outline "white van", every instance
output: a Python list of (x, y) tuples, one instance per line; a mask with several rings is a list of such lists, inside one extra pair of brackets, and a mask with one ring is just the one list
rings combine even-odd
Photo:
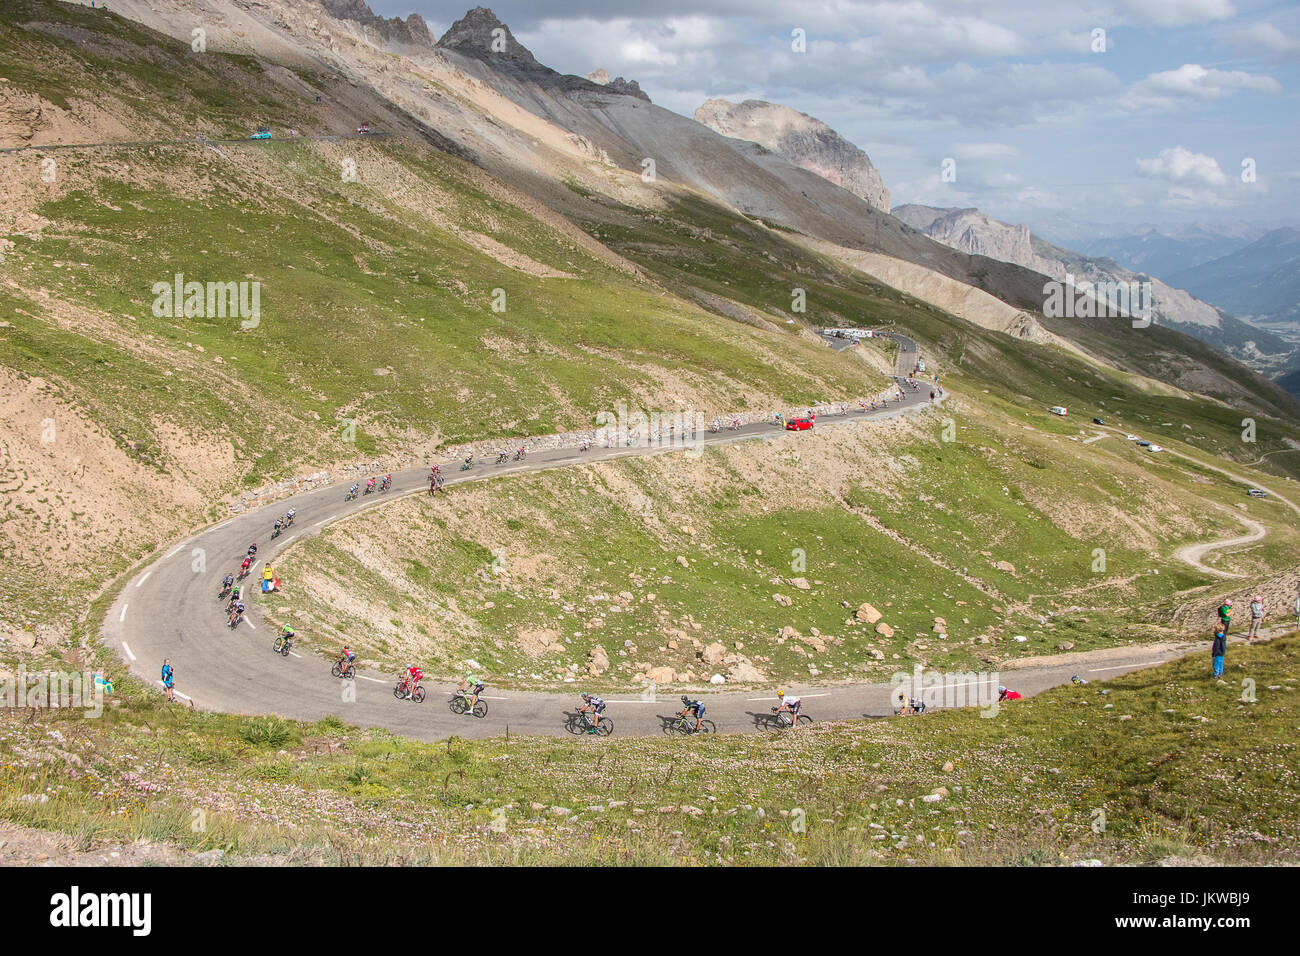
[(1053, 406), (1048, 410), (1052, 414), (1060, 416), (1066, 416), (1068, 412), (1067, 408), (1062, 406)]

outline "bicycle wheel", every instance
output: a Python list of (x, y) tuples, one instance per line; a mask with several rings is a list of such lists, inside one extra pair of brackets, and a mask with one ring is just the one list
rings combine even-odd
[(417, 686), (412, 695), (413, 701), (417, 703), (423, 702), (425, 698), (425, 688), (422, 686)]
[(791, 719), (789, 713), (783, 712), (776, 715), (776, 722), (781, 727), (787, 727), (791, 726)]
[(331, 669), (331, 675), (336, 678), (341, 678), (343, 675), (342, 667), (340, 662), (336, 662)]
[(449, 708), (451, 712), (458, 715), (465, 712), (466, 706), (464, 698), (459, 695), (454, 695), (449, 702)]
[(613, 730), (613, 723), (611, 719), (602, 717), (602, 718), (597, 726), (597, 734), (600, 736), (609, 736)]
[(812, 718), (808, 715), (800, 714), (797, 719), (797, 726), (804, 726), (811, 725), (813, 722)]
[(568, 732), (576, 735), (585, 732), (585, 726), (583, 721), (575, 715), (571, 715), (566, 720), (565, 727)]
[(716, 726), (712, 720), (706, 719), (702, 721), (700, 733), (716, 733)]
[(344, 679), (349, 680), (354, 679), (355, 675), (355, 665), (349, 665), (344, 673)]
[(282, 638), (277, 637), (273, 644), (273, 652), (278, 654), (282, 653), (283, 642)]
[(291, 648), (291, 643), (286, 641), (283, 644), (280, 650), (281, 655), (285, 657), (289, 655)]
[(673, 725), (673, 731), (679, 735), (685, 736), (693, 733), (693, 728), (688, 720), (684, 718), (678, 718)]
[(480, 700), (475, 703), (472, 713), (475, 717), (481, 719), (485, 717), (488, 711), (488, 706), (485, 701)]
[(404, 699), (405, 695), (402, 683), (399, 682), (394, 688), (394, 696), (398, 699)]

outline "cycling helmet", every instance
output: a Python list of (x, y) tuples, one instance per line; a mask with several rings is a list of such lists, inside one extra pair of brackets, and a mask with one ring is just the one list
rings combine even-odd
[(778, 691), (778, 695), (777, 693), (778, 698), (783, 698), (787, 695), (785, 695), (785, 691), (783, 689)]
[(999, 686), (998, 691), (1001, 695), (1002, 694), (1007, 692), (1007, 688), (1004, 686)]
[(687, 695), (682, 695), (680, 699), (683, 703), (687, 703), (689, 702), (688, 697)]
[(1224, 603), (1225, 603), (1225, 605), (1230, 607), (1234, 604), (1233, 603), (1231, 599), (1227, 599)]

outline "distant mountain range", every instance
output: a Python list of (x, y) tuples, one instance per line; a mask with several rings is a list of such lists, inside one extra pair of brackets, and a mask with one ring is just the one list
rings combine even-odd
[(1260, 325), (1283, 325), (1300, 327), (1300, 229), (1282, 228), (1269, 232), (1252, 243), (1227, 255), (1170, 276), (1170, 281), (1229, 312)]

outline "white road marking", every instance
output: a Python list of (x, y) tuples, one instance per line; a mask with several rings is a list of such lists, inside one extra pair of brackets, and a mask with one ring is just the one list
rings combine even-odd
[[(789, 696), (797, 696), (800, 700), (830, 696), (829, 693), (820, 693), (818, 694), (788, 695)], [(745, 699), (749, 702), (756, 702), (777, 700), (777, 697), (763, 697), (761, 698), (753, 698)]]
[(335, 519), (332, 516), (321, 521), (316, 523), (313, 527), (319, 527)]
[(256, 629), (252, 622), (246, 618), (244, 618), (244, 623), (247, 623), (248, 627), (253, 630)]
[(164, 560), (173, 556), (181, 551), (184, 547), (184, 543), (180, 544), (175, 549), (165, 556)]
[(1089, 669), (1088, 672), (1092, 673), (1129, 668), (1133, 669), (1147, 667), (1165, 663), (1165, 660), (1161, 659), (1143, 663), (1135, 664), (1118, 665), (1104, 668), (1097, 668)]
[(151, 571), (147, 571), (140, 579), (135, 586), (138, 588), (142, 586), (151, 574)]
[(119, 622), (125, 621), (124, 620), (129, 604), (124, 604), (121, 611), (119, 618)]
[(373, 677), (367, 677), (363, 675), (356, 675), (357, 679), (365, 680), (377, 683), (386, 684), (390, 682), (388, 680), (372, 678)]
[(298, 658), (302, 658), (300, 657), (304, 656), (296, 652), (290, 651), (290, 655)]
[(135, 661), (137, 658), (124, 640), (122, 643), (122, 647), (125, 653), (130, 661)]
[(192, 702), (192, 698), (181, 692), (173, 690), (174, 696), (178, 697), (184, 700)]

